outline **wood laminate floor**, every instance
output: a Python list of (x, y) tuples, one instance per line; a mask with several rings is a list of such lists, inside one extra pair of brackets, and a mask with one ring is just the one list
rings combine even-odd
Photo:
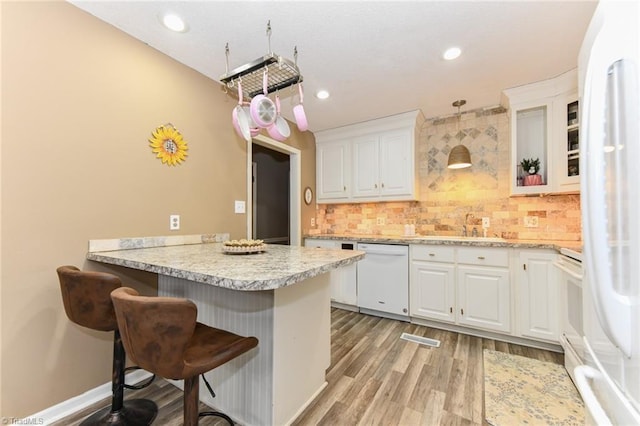
[[(328, 386), (296, 420), (295, 426), (322, 425), (483, 425), (483, 349), (487, 348), (550, 362), (563, 363), (562, 354), (431, 328), (332, 308), (331, 365), (327, 371)], [(158, 378), (150, 387), (137, 391), (126, 391), (125, 398), (150, 398), (159, 405), (159, 413), (154, 425), (182, 425), (182, 392), (164, 380)], [(59, 425), (77, 425), (85, 416), (110, 403), (108, 399), (54, 424)], [(403, 332), (439, 340), (441, 344), (438, 349), (399, 339)], [(200, 425), (224, 425), (224, 421), (211, 417), (201, 419)], [(209, 409), (201, 403), (201, 410)]]

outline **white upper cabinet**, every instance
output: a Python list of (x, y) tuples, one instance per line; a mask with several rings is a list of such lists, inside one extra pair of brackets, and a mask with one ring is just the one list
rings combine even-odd
[(316, 173), (318, 203), (370, 202), (381, 201), (405, 201), (418, 199), (418, 177), (416, 147), (417, 135), (424, 118), (420, 110), (402, 114), (316, 133), (317, 166)]
[(374, 135), (368, 135), (357, 138), (353, 141), (353, 190), (352, 195), (354, 199), (364, 198), (368, 199), (375, 198), (399, 197), (405, 196), (412, 200), (414, 191), (412, 171), (413, 155), (412, 130), (406, 129), (381, 133)]
[(577, 90), (573, 90), (557, 98), (555, 106), (557, 115), (556, 119), (560, 124), (557, 129), (558, 133), (557, 155), (558, 163), (556, 168), (557, 174), (557, 186), (558, 192), (578, 192), (580, 188), (579, 154), (580, 138), (579, 130), (580, 126), (579, 119), (579, 103)]
[[(574, 192), (579, 192), (578, 149), (578, 123), (573, 114), (577, 109), (577, 74), (575, 69), (553, 79), (505, 90), (504, 94), (510, 111), (511, 135), (511, 195), (517, 195)], [(522, 167), (523, 160), (533, 160), (532, 168)]]
[(413, 166), (415, 162), (414, 155), (414, 141), (412, 128), (382, 133), (379, 138), (379, 145), (380, 159), (379, 164), (380, 178), (380, 194), (384, 196), (400, 196), (404, 195), (413, 198), (417, 189), (413, 182), (418, 178), (414, 176), (418, 171)]
[(353, 179), (354, 183), (353, 194), (353, 198), (367, 198), (379, 195), (379, 149), (378, 138), (375, 134), (359, 137), (354, 139), (352, 144), (353, 150)]
[(316, 150), (317, 174), (316, 184), (317, 188), (316, 192), (318, 201), (325, 199), (340, 200), (344, 201), (350, 199), (351, 151), (351, 147), (349, 143), (345, 141), (336, 141), (334, 142), (318, 145)]

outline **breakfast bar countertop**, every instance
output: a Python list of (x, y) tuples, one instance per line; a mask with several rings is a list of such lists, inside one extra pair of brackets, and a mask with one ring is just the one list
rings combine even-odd
[[(262, 245), (256, 240), (234, 241), (226, 233), (122, 238), (89, 241), (87, 259), (99, 262), (158, 274), (157, 296), (192, 300), (198, 308), (198, 322), (245, 336), (253, 336), (259, 340), (258, 350), (242, 355), (242, 361), (227, 363), (207, 373), (208, 379), (217, 384), (215, 399), (206, 392), (199, 392), (201, 401), (224, 412), (240, 424), (251, 425), (291, 424), (310, 402), (327, 385), (326, 372), (331, 363), (331, 271), (355, 263), (364, 257), (364, 252), (279, 245)], [(228, 247), (245, 247), (265, 250), (254, 254), (226, 254), (225, 241)], [(237, 395), (242, 395), (240, 404)]]
[(337, 268), (351, 264), (363, 258), (365, 253), (358, 251), (352, 251), (308, 248), (295, 246), (267, 245), (264, 252), (252, 254), (227, 254), (223, 252), (221, 243), (208, 243), (173, 245), (100, 251), (89, 251), (86, 259), (184, 279), (230, 289), (248, 291), (271, 290), (291, 285)]

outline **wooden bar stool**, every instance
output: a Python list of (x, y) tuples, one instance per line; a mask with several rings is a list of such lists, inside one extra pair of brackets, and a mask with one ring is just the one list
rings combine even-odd
[(209, 371), (233, 359), (257, 346), (258, 340), (254, 337), (243, 337), (230, 332), (205, 325), (196, 321), (197, 315), (197, 307), (191, 300), (171, 297), (150, 297), (140, 296), (136, 290), (124, 286), (113, 291), (111, 295), (124, 345), (130, 358), (141, 367), (162, 377), (175, 380), (184, 380), (184, 426), (197, 426), (199, 416), (212, 415), (224, 418), (232, 425), (232, 420), (225, 414), (218, 412), (198, 413), (199, 395), (199, 375)]
[(115, 275), (97, 272), (81, 271), (76, 266), (62, 266), (57, 269), (65, 312), (71, 321), (81, 326), (100, 331), (114, 331), (112, 379), (112, 401), (111, 406), (103, 408), (90, 416), (80, 424), (85, 425), (151, 425), (157, 414), (157, 405), (152, 401), (144, 399), (136, 399), (124, 401), (124, 380), (126, 356), (118, 328), (110, 293), (122, 285), (120, 279)]

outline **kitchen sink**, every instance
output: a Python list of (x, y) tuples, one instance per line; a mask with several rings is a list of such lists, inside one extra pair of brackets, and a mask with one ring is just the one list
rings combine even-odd
[(498, 237), (482, 237), (448, 236), (415, 236), (411, 237), (408, 237), (414, 240), (423, 240), (446, 241), (451, 241), (474, 242), (506, 242), (506, 239)]

